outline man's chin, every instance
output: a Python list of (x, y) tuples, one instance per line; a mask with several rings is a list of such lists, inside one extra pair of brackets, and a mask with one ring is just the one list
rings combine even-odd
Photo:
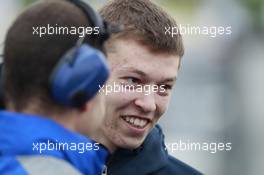
[(118, 145), (119, 148), (128, 149), (135, 149), (139, 147), (143, 144), (144, 140), (145, 139), (139, 139), (141, 140), (137, 139), (123, 139), (123, 142)]

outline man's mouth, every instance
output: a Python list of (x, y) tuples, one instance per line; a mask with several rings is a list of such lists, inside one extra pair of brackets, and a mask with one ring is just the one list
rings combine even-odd
[(125, 115), (127, 116), (121, 116), (123, 120), (134, 127), (141, 129), (145, 128), (150, 121), (147, 119), (141, 118), (134, 116), (129, 116)]

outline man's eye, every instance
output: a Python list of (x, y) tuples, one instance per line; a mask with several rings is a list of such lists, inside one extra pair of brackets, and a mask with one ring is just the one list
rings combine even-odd
[(174, 87), (171, 85), (166, 85), (164, 84), (159, 86), (159, 90), (158, 94), (162, 96), (168, 96), (171, 91), (171, 89)]
[(140, 79), (133, 77), (125, 77), (125, 81), (126, 80), (128, 84), (136, 84), (140, 83)]
[(170, 85), (163, 85), (163, 88), (167, 90), (171, 90), (172, 88), (172, 86)]

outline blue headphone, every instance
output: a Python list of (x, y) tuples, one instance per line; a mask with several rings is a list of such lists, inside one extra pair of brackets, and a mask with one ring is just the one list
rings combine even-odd
[[(50, 88), (51, 94), (53, 98), (57, 103), (68, 106), (79, 107), (83, 105), (93, 97), (94, 97), (102, 85), (105, 83), (109, 76), (109, 69), (107, 65), (105, 56), (101, 51), (87, 44), (83, 43), (84, 38), (80, 38), (74, 47), (67, 51), (61, 58), (53, 70), (50, 77)], [(91, 38), (101, 45), (108, 39), (111, 33), (106, 23), (102, 19), (89, 5), (85, 3), (80, 0), (67, 0), (82, 10), (88, 19), (92, 27), (99, 27), (99, 35), (92, 35)]]

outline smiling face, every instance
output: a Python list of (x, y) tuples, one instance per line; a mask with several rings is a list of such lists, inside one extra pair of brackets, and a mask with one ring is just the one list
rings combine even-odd
[(107, 85), (112, 85), (112, 89), (116, 85), (135, 87), (157, 86), (162, 87), (158, 90), (154, 88), (152, 92), (140, 90), (121, 90), (106, 94), (106, 116), (102, 128), (104, 134), (114, 145), (118, 147), (134, 149), (140, 146), (148, 134), (166, 110), (171, 96), (172, 88), (175, 84), (180, 58), (177, 56), (164, 53), (153, 53), (145, 46), (133, 40), (126, 40), (118, 39), (110, 43), (113, 50), (108, 49), (108, 59), (110, 64), (111, 72)]

